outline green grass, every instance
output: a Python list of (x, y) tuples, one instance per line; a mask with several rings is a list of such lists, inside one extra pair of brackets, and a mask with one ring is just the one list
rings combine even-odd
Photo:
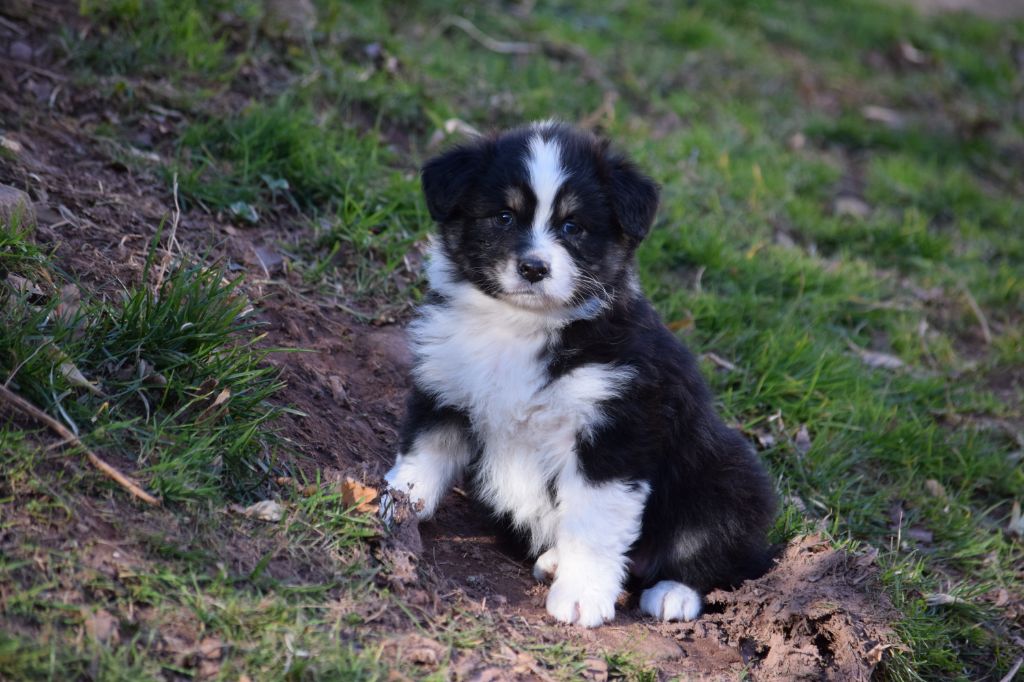
[[(104, 545), (90, 540), (79, 552), (66, 552), (41, 540), (8, 548), (0, 562), (0, 586), (19, 586), (2, 597), (5, 619), (16, 628), (0, 636), (0, 678), (21, 680), (66, 679), (164, 679), (163, 674), (202, 675), (211, 679), (236, 680), (243, 674), (266, 680), (330, 679), (382, 679), (394, 664), (380, 661), (378, 647), (355, 646), (353, 629), (360, 622), (337, 605), (354, 602), (352, 594), (390, 599), (373, 585), (373, 571), (367, 569), (365, 538), (378, 533), (374, 521), (345, 509), (338, 494), (321, 487), (314, 495), (283, 501), (291, 511), (282, 530), (254, 528), (251, 522), (227, 522), (221, 514), (183, 513), (184, 524), (174, 532), (155, 519), (151, 527), (139, 527), (140, 519), (102, 518), (118, 531), (120, 552), (111, 559), (119, 568), (113, 573), (85, 560)], [(27, 523), (53, 524), (61, 510), (36, 504), (29, 513), (8, 507), (3, 531), (15, 531)], [(15, 469), (40, 454), (32, 445), (2, 434), (5, 457), (16, 455)], [(238, 545), (230, 535), (257, 537), (266, 553), (262, 558), (233, 555)], [(108, 637), (95, 638), (88, 625), (101, 613), (97, 602), (116, 619)], [(49, 492), (23, 490), (17, 480), (0, 487), (37, 502)], [(314, 582), (306, 582), (291, 563), (318, 569)], [(62, 639), (61, 632), (82, 632), (85, 636), (72, 643)], [(51, 482), (60, 486), (72, 483), (57, 477)], [(213, 654), (201, 653), (203, 643)], [(96, 523), (92, 513), (83, 520)], [(294, 549), (282, 540), (294, 540)]]
[[(154, 250), (140, 282), (106, 298), (75, 297), (76, 287), (58, 273), (15, 225), (1, 224), (0, 229), (0, 271), (9, 275), (0, 288), (0, 374), (9, 388), (62, 421), (86, 446), (129, 458), (152, 489), (167, 502), (219, 497), (225, 493), (245, 498), (268, 477), (276, 443), (267, 425), (281, 409), (268, 402), (281, 385), (275, 371), (264, 362), (269, 351), (259, 346), (249, 300), (238, 290), (239, 280), (226, 281), (219, 269), (200, 264), (172, 263), (158, 288), (150, 279), (161, 266), (154, 263)], [(20, 277), (26, 284), (14, 287), (10, 276)]]
[(380, 150), (372, 136), (364, 136), (358, 131), (330, 120), (318, 120), (313, 111), (296, 101), (283, 99), (268, 105), (254, 105), (236, 117), (198, 122), (189, 127), (181, 137), (180, 183), (183, 195), (208, 210), (227, 209), (240, 202), (263, 208), (278, 203), (301, 209), (329, 205), (343, 199), (353, 185), (359, 187), (367, 181), (361, 171), (368, 166), (379, 164)]
[(183, 1), (165, 0), (79, 0), (79, 10), (82, 15), (90, 20), (91, 32), (69, 38), (70, 55), (77, 65), (105, 74), (134, 73), (141, 67), (157, 73), (169, 67), (206, 76), (220, 75), (230, 77), (242, 62), (237, 58), (238, 48), (244, 46), (251, 37), (261, 13), (259, 3), (248, 0)]
[[(403, 257), (430, 228), (416, 189), (416, 167), (437, 149), (430, 137), (454, 117), (483, 130), (551, 116), (576, 121), (591, 117), (664, 186), (659, 223), (639, 254), (643, 284), (667, 320), (697, 352), (712, 351), (737, 365), (733, 372), (705, 365), (726, 416), (755, 438), (773, 436), (764, 453), (788, 501), (777, 531), (782, 539), (824, 523), (838, 545), (876, 546), (887, 592), (903, 615), (897, 627), (908, 648), (887, 661), (889, 679), (999, 679), (1019, 654), (1010, 642), (1022, 632), (991, 599), (1000, 587), (1019, 595), (1022, 541), (1005, 533), (1011, 506), (1024, 489), (1019, 457), (1023, 416), (1020, 367), (1024, 365), (1024, 219), (1019, 70), (1013, 52), (1024, 39), (1022, 21), (993, 22), (964, 15), (922, 18), (900, 5), (862, 0), (828, 3), (774, 0), (676, 3), (539, 3), (523, 17), (494, 4), (321, 2), (317, 28), (306, 44), (282, 46), (259, 35), (257, 10), (250, 4), (100, 2), (82, 6), (97, 30), (67, 40), (68, 55), (83, 77), (166, 77), (184, 91), (227, 92), (246, 104), (224, 111), (196, 101), (166, 152), (166, 178), (178, 173), (185, 200), (237, 222), (289, 221), (305, 228), (295, 256), (306, 279), (344, 302), (369, 295), (381, 306), (418, 297), (421, 285)], [(48, 307), (19, 299), (16, 339), (20, 362), (45, 334), (113, 394), (111, 427), (90, 429), (89, 437), (105, 447), (152, 442), (158, 433), (198, 449), (181, 481), (146, 459), (150, 478), (166, 495), (188, 497), (218, 484), (200, 465), (212, 461), (203, 437), (222, 439), (231, 419), (195, 430), (187, 417), (214, 392), (199, 390), (209, 375), (242, 392), (254, 365), (204, 367), (210, 355), (192, 353), (175, 373), (176, 390), (157, 390), (112, 372), (176, 340), (171, 317), (150, 311), (143, 321), (161, 329), (146, 343), (113, 328), (128, 309), (146, 310), (146, 290), (135, 288), (120, 301), (97, 303), (84, 341), (47, 315)], [(73, 420), (86, 422), (101, 403), (52, 372), (54, 360), (39, 354), (19, 371), (26, 393), (55, 413), (59, 402)], [(451, 24), (460, 15), (499, 40), (528, 41), (547, 48), (526, 56), (495, 53)], [(175, 271), (182, 291), (221, 292), (221, 311), (232, 310), (232, 292), (187, 266)], [(26, 272), (44, 265), (23, 239), (3, 235), (6, 260)], [(288, 73), (266, 90), (253, 89), (244, 69), (268, 61)], [(865, 217), (835, 215), (834, 199), (842, 193), (858, 195), (869, 207)], [(237, 424), (260, 425), (258, 389), (240, 401)], [(868, 367), (857, 349), (888, 353), (906, 364), (895, 370)], [(864, 116), (867, 105), (892, 109), (900, 123), (890, 126)], [(244, 472), (254, 457), (244, 438), (231, 465)], [(209, 331), (218, 340), (236, 333), (225, 312)], [(925, 61), (914, 65), (900, 57), (903, 42), (921, 51)], [(612, 111), (600, 111), (608, 82), (618, 93)], [(928, 605), (933, 593), (956, 594), (958, 604)], [(147, 421), (140, 416), (139, 393), (158, 407)], [(568, 44), (587, 50), (586, 60), (557, 51)], [(89, 348), (109, 348), (115, 363), (109, 366)], [(944, 498), (927, 491), (929, 478), (942, 485)], [(800, 427), (808, 429), (810, 448), (797, 444)]]

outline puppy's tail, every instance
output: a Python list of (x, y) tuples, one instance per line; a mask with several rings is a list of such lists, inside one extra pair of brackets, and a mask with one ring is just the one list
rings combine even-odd
[(731, 587), (737, 587), (742, 581), (758, 579), (773, 569), (786, 546), (786, 543), (777, 543), (763, 549), (752, 551), (742, 560), (737, 563), (736, 579)]

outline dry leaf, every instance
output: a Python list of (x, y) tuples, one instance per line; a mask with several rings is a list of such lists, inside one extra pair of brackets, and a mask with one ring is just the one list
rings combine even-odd
[(833, 204), (833, 213), (838, 216), (849, 216), (862, 219), (868, 217), (871, 212), (871, 207), (864, 201), (858, 197), (850, 196), (841, 196), (836, 198)]
[(678, 332), (691, 329), (694, 327), (694, 320), (692, 315), (680, 319), (668, 322), (667, 325), (670, 330), (674, 332)]
[(907, 41), (900, 41), (898, 48), (898, 55), (901, 60), (915, 66), (921, 66), (927, 64), (928, 58), (923, 52)]
[(347, 403), (348, 399), (347, 392), (341, 379), (341, 378), (336, 375), (330, 375), (328, 378), (328, 382), (332, 395), (336, 402), (343, 405)]
[(884, 655), (884, 652), (891, 647), (891, 645), (885, 644), (877, 644), (865, 654), (865, 659), (873, 665), (878, 665), (881, 661)]
[(438, 147), (449, 137), (453, 135), (466, 139), (481, 137), (482, 133), (476, 128), (462, 120), (457, 118), (451, 118), (444, 122), (443, 128), (435, 130), (428, 142), (428, 149), (433, 149)]
[(21, 153), (23, 146), (17, 141), (11, 138), (4, 136), (0, 136), (0, 147), (1, 147), (15, 154)]
[(787, 503), (801, 513), (805, 513), (807, 510), (806, 504), (801, 497), (794, 495), (789, 495), (784, 499)]
[(794, 443), (797, 452), (802, 455), (807, 453), (812, 448), (812, 442), (806, 425), (802, 425), (795, 436)]
[(275, 274), (281, 271), (284, 266), (284, 257), (271, 247), (265, 246), (255, 246), (253, 250), (257, 260), (267, 276)]
[(588, 658), (583, 661), (584, 670), (580, 673), (583, 678), (589, 680), (593, 680), (596, 682), (606, 682), (609, 678), (609, 672), (607, 663), (604, 659), (596, 658)]
[(713, 352), (708, 352), (702, 355), (703, 357), (713, 363), (715, 366), (728, 371), (734, 371), (737, 369), (736, 365)]
[(376, 514), (379, 509), (378, 499), (379, 497), (379, 491), (375, 488), (363, 484), (347, 476), (341, 485), (342, 499), (344, 504), (348, 507), (354, 507), (357, 511), (367, 514)]
[(866, 568), (874, 563), (879, 554), (879, 550), (874, 547), (870, 547), (867, 551), (856, 559), (857, 566), (861, 568)]
[(69, 360), (60, 363), (58, 367), (59, 373), (72, 385), (77, 387), (84, 388), (95, 395), (102, 395), (101, 391), (83, 375), (81, 371)]
[(927, 492), (934, 497), (941, 499), (946, 499), (947, 495), (945, 488), (941, 483), (934, 479), (927, 479), (924, 485)]
[(210, 660), (219, 660), (222, 656), (222, 651), (225, 647), (224, 643), (217, 637), (206, 637), (198, 644), (197, 651), (201, 657)]
[(940, 606), (951, 605), (964, 602), (964, 600), (956, 596), (944, 593), (927, 593), (923, 595), (926, 603), (930, 606)]
[(204, 409), (196, 419), (196, 423), (200, 423), (210, 418), (218, 408), (227, 402), (231, 396), (231, 392), (229, 388), (224, 388), (209, 406)]
[(77, 286), (73, 284), (64, 285), (60, 290), (60, 299), (54, 311), (56, 316), (66, 320), (71, 319), (76, 315), (80, 305), (81, 299), (81, 294)]
[(282, 520), (284, 513), (284, 509), (278, 502), (271, 500), (263, 500), (243, 509), (242, 513), (246, 516), (269, 522), (276, 522)]
[(388, 641), (384, 646), (385, 650), (388, 655), (408, 661), (418, 665), (430, 667), (436, 666), (443, 658), (448, 648), (436, 640), (417, 634), (410, 634)]
[(118, 631), (119, 623), (117, 619), (106, 610), (101, 609), (96, 612), (86, 615), (84, 623), (86, 631), (91, 638), (102, 643), (110, 642), (115, 644), (118, 640)]
[(1014, 500), (1012, 507), (1010, 520), (1007, 529), (1010, 534), (1020, 538), (1024, 538), (1024, 517), (1022, 517), (1021, 506), (1020, 502)]
[(45, 295), (42, 289), (38, 287), (35, 283), (25, 278), (11, 273), (7, 273), (6, 280), (9, 286), (16, 292), (24, 295), (28, 298), (30, 303), (42, 303), (45, 299)]
[(873, 105), (869, 105), (861, 108), (861, 113), (866, 120), (884, 125), (892, 129), (902, 128), (905, 124), (905, 119), (902, 114), (890, 108)]
[(850, 342), (849, 344), (850, 348), (859, 355), (864, 363), (870, 367), (891, 370), (902, 368), (906, 365), (901, 359), (893, 355), (884, 353), (866, 350)]

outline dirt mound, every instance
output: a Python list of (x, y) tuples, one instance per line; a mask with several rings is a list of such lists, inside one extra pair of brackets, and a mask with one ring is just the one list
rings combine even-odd
[(823, 538), (811, 535), (795, 539), (785, 550), (776, 567), (761, 579), (748, 582), (733, 592), (717, 591), (707, 595), (705, 616), (679, 630), (684, 639), (710, 638), (739, 652), (749, 671), (759, 680), (800, 680), (809, 679), (868, 680), (887, 649), (897, 646), (898, 641), (890, 626), (896, 615), (890, 603), (873, 585), (873, 554), (857, 557), (831, 548)]
[(698, 675), (707, 679), (733, 679), (744, 671), (754, 680), (868, 680), (889, 649), (898, 646), (898, 639), (890, 626), (897, 614), (877, 585), (873, 554), (857, 556), (831, 548), (823, 538), (814, 535), (797, 538), (781, 553), (777, 565), (759, 580), (748, 582), (735, 591), (715, 591), (707, 596), (705, 614), (692, 623), (657, 623), (641, 614), (634, 595), (620, 598), (615, 622), (591, 631), (556, 624), (543, 609), (547, 588), (532, 580), (529, 561), (518, 547), (487, 519), (486, 511), (457, 491), (444, 502), (435, 520), (420, 526), (425, 546), (422, 563), (451, 584), (451, 588), (508, 621), (525, 621), (547, 641), (570, 640), (584, 647), (613, 654), (628, 650), (643, 664), (658, 670), (663, 678)]

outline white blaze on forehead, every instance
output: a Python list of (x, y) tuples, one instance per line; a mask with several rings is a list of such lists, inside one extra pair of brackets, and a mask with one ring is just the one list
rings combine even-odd
[(561, 148), (556, 138), (545, 139), (538, 131), (530, 140), (527, 167), (530, 186), (537, 200), (531, 231), (531, 245), (529, 254), (546, 262), (550, 269), (550, 274), (540, 288), (548, 295), (563, 302), (568, 300), (575, 287), (576, 268), (564, 247), (554, 238), (550, 226), (555, 208), (555, 200), (559, 190), (568, 177), (561, 160)]
[(537, 200), (537, 204), (534, 216), (533, 229), (535, 234), (540, 229), (544, 229), (550, 222), (557, 192), (567, 178), (562, 166), (560, 146), (554, 138), (546, 140), (539, 134), (535, 134), (530, 142), (527, 166), (531, 187)]

